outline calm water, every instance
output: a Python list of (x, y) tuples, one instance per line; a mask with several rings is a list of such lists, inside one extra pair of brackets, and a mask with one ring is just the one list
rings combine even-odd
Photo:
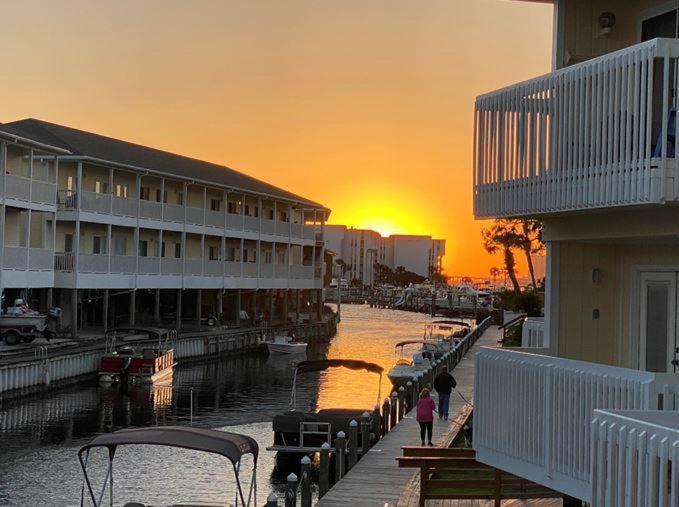
[[(254, 355), (182, 365), (176, 369), (172, 387), (131, 389), (127, 394), (99, 387), (96, 381), (60, 390), (57, 394), (0, 405), (0, 504), (35, 506), (79, 505), (82, 476), (77, 458), (77, 449), (97, 434), (127, 427), (157, 425), (188, 425), (190, 421), (190, 390), (194, 393), (193, 425), (223, 429), (252, 436), (260, 443), (260, 455), (257, 476), (259, 506), (272, 490), (282, 494), (283, 485), (275, 467), (275, 456), (264, 448), (272, 442), (271, 421), (275, 414), (289, 409), (293, 368), (291, 360)], [(192, 500), (221, 504), (234, 502), (235, 486), (230, 463), (223, 458), (185, 450), (137, 446), (119, 448), (114, 463), (115, 505), (134, 500), (160, 505)], [(395, 361), (394, 344), (401, 340), (418, 338), (428, 317), (420, 314), (345, 305), (342, 309), (342, 322), (330, 345), (309, 353), (315, 358), (356, 358), (380, 363), (387, 371)], [(384, 374), (380, 387), (377, 375), (334, 368), (326, 372), (306, 375), (298, 381), (297, 407), (301, 409), (336, 407), (373, 408), (380, 390), (382, 399), (389, 391), (390, 383)], [(89, 464), (95, 484), (101, 484), (105, 468), (104, 453), (91, 454)], [(248, 457), (242, 464), (242, 477), (249, 486), (251, 463)]]

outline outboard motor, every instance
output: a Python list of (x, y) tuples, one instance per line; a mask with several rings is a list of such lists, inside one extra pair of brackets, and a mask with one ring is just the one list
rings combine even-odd
[(130, 368), (132, 363), (132, 357), (125, 357), (122, 363), (121, 368), (119, 373), (120, 383), (120, 390), (123, 392), (127, 392), (128, 387), (129, 373)]

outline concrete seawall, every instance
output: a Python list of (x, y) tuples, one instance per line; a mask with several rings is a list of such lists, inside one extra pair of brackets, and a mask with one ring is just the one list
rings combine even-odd
[[(25, 355), (0, 362), (0, 401), (28, 394), (49, 390), (63, 385), (80, 381), (85, 376), (92, 375), (99, 370), (100, 360), (104, 352), (104, 342), (100, 340), (62, 349), (51, 350), (44, 347), (35, 347), (32, 357)], [(335, 334), (337, 323), (334, 317), (326, 321), (282, 328), (259, 328), (213, 331), (194, 333), (185, 333), (179, 336), (175, 342), (175, 358), (180, 362), (186, 361), (196, 358), (203, 358), (250, 352), (258, 350), (261, 343), (274, 332), (285, 332), (292, 327), (297, 337), (311, 344), (327, 340)]]

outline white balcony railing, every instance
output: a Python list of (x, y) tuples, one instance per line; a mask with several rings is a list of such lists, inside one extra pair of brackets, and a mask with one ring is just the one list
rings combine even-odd
[(479, 461), (515, 474), (585, 501), (591, 501), (591, 440), (590, 425), (595, 409), (652, 410), (660, 408), (673, 411), (678, 406), (679, 378), (674, 375), (646, 372), (505, 349), (481, 349), (476, 358), (474, 401), (474, 446)]
[(28, 253), (29, 259), (29, 270), (34, 271), (52, 271), (54, 263), (54, 250), (43, 248), (30, 248)]
[(125, 255), (111, 255), (110, 266), (110, 272), (113, 273), (134, 274), (136, 271), (136, 262), (137, 258), (135, 256)]
[(256, 232), (259, 231), (260, 218), (249, 216), (244, 216), (244, 229), (248, 231)]
[(205, 221), (206, 225), (220, 228), (224, 228), (225, 222), (225, 216), (224, 212), (217, 211), (211, 210), (206, 211)]
[(160, 273), (160, 257), (148, 257), (140, 256), (138, 260), (138, 264), (139, 274), (152, 275)]
[(139, 203), (137, 199), (133, 198), (126, 198), (122, 197), (112, 196), (112, 210), (113, 214), (123, 216), (132, 217), (136, 217), (138, 214), (138, 209)]
[(56, 205), (56, 184), (44, 181), (33, 179), (31, 186), (31, 202), (52, 205)]
[(239, 277), (241, 274), (241, 263), (233, 261), (225, 261), (225, 272), (226, 276), (235, 276)]
[(616, 506), (632, 506), (663, 507), (679, 505), (679, 420), (679, 412), (637, 411), (611, 411), (595, 410), (591, 428), (593, 457), (592, 466), (591, 503), (593, 507)]
[(30, 201), (30, 188), (31, 180), (28, 178), (17, 176), (10, 174), (5, 174), (5, 196), (8, 198), (12, 198), (23, 201)]
[(243, 216), (239, 214), (228, 213), (227, 216), (227, 224), (228, 228), (236, 230), (243, 230)]
[(678, 145), (674, 141), (674, 118), (677, 105), (677, 83), (674, 74), (679, 58), (679, 40), (655, 39), (478, 97), (476, 101), (474, 148), (474, 209), (476, 217), (505, 217), (664, 202), (677, 199), (676, 162)]
[(184, 207), (180, 205), (172, 204), (164, 204), (163, 214), (163, 218), (166, 220), (180, 223), (184, 222)]
[(274, 220), (266, 219), (262, 219), (261, 224), (261, 232), (267, 234), (274, 234), (276, 229), (275, 221)]
[(184, 274), (189, 275), (201, 275), (202, 273), (203, 262), (202, 259), (186, 259), (184, 266)]
[(521, 346), (525, 348), (540, 348), (547, 347), (548, 345), (545, 340), (544, 323), (544, 318), (540, 317), (527, 317), (522, 324), (522, 341)]
[(222, 276), (223, 272), (223, 262), (216, 260), (206, 260), (204, 264), (204, 274), (210, 276)]
[(109, 270), (109, 258), (108, 254), (80, 254), (78, 257), (78, 271), (86, 273), (107, 273)]
[(186, 222), (198, 225), (203, 225), (204, 221), (204, 216), (205, 210), (202, 208), (187, 206), (186, 209)]
[(248, 277), (257, 277), (258, 275), (258, 265), (257, 263), (249, 262), (244, 262), (243, 265), (243, 276)]
[(181, 275), (183, 267), (183, 260), (180, 258), (161, 258), (161, 271), (163, 275)]
[(54, 270), (62, 272), (69, 272), (73, 271), (74, 267), (74, 254), (70, 252), (56, 252), (54, 255)]
[(289, 268), (288, 264), (275, 264), (274, 267), (274, 274), (275, 278), (287, 278), (288, 276), (288, 268)]
[(260, 267), (260, 269), (259, 274), (260, 278), (273, 278), (274, 274), (274, 265), (272, 264), (262, 263)]

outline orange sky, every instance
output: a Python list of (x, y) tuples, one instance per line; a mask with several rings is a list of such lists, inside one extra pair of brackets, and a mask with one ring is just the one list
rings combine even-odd
[(74, 0), (54, 2), (32, 0), (3, 5), (3, 77), (0, 83), (4, 106), (1, 121), (35, 117), (225, 164), (323, 203), (333, 210), (331, 222), (401, 233), (431, 234), (447, 239), (446, 271), (450, 274), (487, 275), (489, 267), (500, 263), (483, 253), (479, 238), (481, 224), (472, 220), (471, 169), (473, 102), (476, 95), (550, 70), (552, 6), (501, 0), (326, 0), (133, 1), (97, 2)]

